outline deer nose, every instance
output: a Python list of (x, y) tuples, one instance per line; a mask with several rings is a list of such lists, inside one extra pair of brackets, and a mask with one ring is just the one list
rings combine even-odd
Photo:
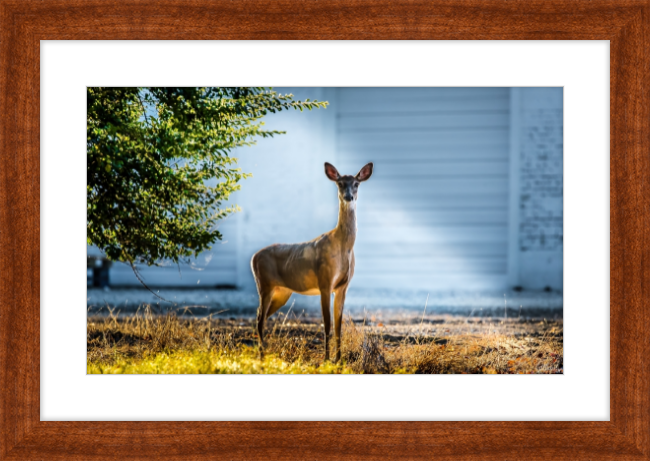
[(353, 200), (353, 196), (350, 194), (345, 194), (344, 197), (345, 200), (348, 201), (348, 202)]

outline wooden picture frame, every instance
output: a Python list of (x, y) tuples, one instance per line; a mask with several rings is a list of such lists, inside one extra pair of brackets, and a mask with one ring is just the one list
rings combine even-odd
[[(294, 0), (232, 2), (223, 0), (64, 1), (0, 0), (0, 115), (0, 363), (0, 459), (337, 459), (609, 459), (632, 460), (650, 459), (650, 142), (650, 8), (647, 0), (502, 1), (433, 1), (348, 0), (313, 2)], [(610, 422), (88, 422), (40, 422), (40, 251), (39, 40), (107, 40), (350, 39), (517, 40), (609, 40), (611, 53), (611, 192)]]

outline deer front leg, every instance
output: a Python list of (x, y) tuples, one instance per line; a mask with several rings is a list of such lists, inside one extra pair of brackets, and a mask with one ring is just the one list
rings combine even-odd
[(322, 311), (324, 328), (325, 346), (325, 356), (324, 360), (327, 361), (329, 360), (329, 339), (331, 324), (330, 310), (331, 296), (331, 288), (323, 289), (321, 287), (321, 307)]
[(336, 350), (335, 363), (339, 362), (341, 358), (341, 331), (343, 314), (345, 299), (347, 291), (347, 285), (346, 285), (335, 290), (334, 311), (334, 319), (336, 342)]

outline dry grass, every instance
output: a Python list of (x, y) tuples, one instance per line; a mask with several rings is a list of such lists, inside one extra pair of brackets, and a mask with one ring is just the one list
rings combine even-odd
[(563, 373), (563, 320), (527, 320), (414, 315), (392, 316), (384, 320), (373, 317), (355, 319), (348, 317), (344, 321), (341, 364), (324, 363), (323, 331), (319, 318), (287, 313), (276, 315), (267, 324), (267, 352), (263, 361), (259, 360), (253, 319), (183, 317), (175, 314), (154, 315), (147, 305), (134, 315), (120, 318), (111, 312), (106, 316), (89, 317), (87, 327), (87, 369), (89, 373), (423, 373), (481, 373), (494, 374)]

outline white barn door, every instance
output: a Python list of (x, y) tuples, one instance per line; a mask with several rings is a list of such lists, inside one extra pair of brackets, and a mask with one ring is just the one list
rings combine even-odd
[(336, 167), (346, 173), (355, 172), (368, 161), (375, 162), (375, 171), (371, 180), (360, 188), (358, 210), (358, 233), (355, 248), (357, 263), (354, 286), (367, 288), (448, 289), (497, 289), (506, 286), (507, 260), (509, 164), (509, 88), (340, 88), (336, 98)]

